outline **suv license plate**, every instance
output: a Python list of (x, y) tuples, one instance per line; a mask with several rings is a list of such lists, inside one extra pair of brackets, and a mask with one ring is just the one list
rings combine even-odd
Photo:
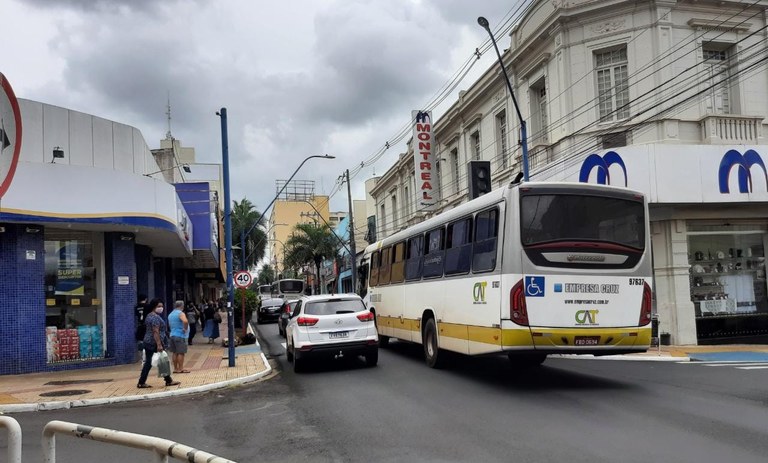
[(599, 344), (600, 336), (576, 336), (574, 340), (574, 345), (579, 346), (595, 346)]
[(348, 331), (343, 331), (341, 332), (330, 332), (329, 334), (329, 338), (332, 339), (342, 338), (346, 338), (350, 335)]

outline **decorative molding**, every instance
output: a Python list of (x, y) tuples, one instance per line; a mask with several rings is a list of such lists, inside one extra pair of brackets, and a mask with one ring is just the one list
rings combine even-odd
[(716, 31), (731, 32), (729, 31), (742, 32), (748, 32), (753, 24), (733, 21), (720, 21), (696, 18), (692, 18), (686, 23), (692, 28)]
[(624, 29), (626, 24), (626, 19), (624, 18), (614, 20), (602, 22), (591, 26), (590, 29), (594, 34), (600, 35), (608, 33), (613, 32), (620, 29)]
[(549, 53), (542, 53), (539, 57), (532, 61), (529, 65), (524, 68), (520, 69), (520, 74), (523, 79), (528, 79), (530, 75), (540, 67), (545, 65), (550, 60), (552, 55)]
[(556, 8), (569, 8), (586, 5), (592, 3), (596, 3), (602, 0), (551, 0), (551, 4)]

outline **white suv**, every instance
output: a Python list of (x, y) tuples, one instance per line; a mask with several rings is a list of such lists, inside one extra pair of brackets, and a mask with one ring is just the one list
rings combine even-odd
[(361, 298), (354, 294), (308, 296), (301, 298), (297, 304), (286, 327), (287, 359), (294, 364), (294, 371), (301, 371), (310, 357), (322, 357), (341, 358), (348, 355), (352, 356), (363, 355), (368, 366), (376, 366), (378, 359), (378, 335), (374, 320), (374, 314), (367, 310)]

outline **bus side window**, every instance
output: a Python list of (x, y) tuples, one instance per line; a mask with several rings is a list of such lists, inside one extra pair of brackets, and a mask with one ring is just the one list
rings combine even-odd
[(472, 270), (476, 272), (494, 271), (496, 265), (498, 226), (498, 209), (493, 209), (478, 213), (475, 218), (475, 230), (472, 263)]
[(401, 242), (394, 245), (393, 250), (392, 259), (391, 282), (394, 283), (400, 283), (404, 281), (405, 271), (405, 262), (404, 258), (405, 252), (405, 242)]
[(379, 281), (379, 285), (386, 285), (390, 283), (391, 271), (391, 254), (392, 248), (388, 247), (381, 250)]
[(405, 278), (409, 281), (417, 280), (421, 278), (422, 271), (423, 243), (424, 239), (423, 235), (419, 235), (408, 240), (407, 245), (407, 262), (405, 272)]
[(466, 218), (449, 224), (447, 230), (447, 243), (445, 257), (445, 274), (447, 275), (468, 273), (472, 263), (472, 237), (471, 233), (472, 223), (472, 218)]
[(381, 252), (377, 251), (372, 254), (371, 258), (370, 271), (370, 280), (369, 285), (372, 287), (378, 286), (379, 272), (380, 257), (380, 253)]
[(443, 227), (431, 231), (426, 234), (427, 242), (427, 248), (423, 264), (423, 277), (425, 278), (442, 276), (443, 272), (444, 258), (444, 237), (445, 229)]

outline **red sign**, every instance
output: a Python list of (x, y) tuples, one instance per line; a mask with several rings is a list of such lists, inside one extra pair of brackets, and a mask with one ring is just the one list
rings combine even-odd
[(0, 93), (0, 199), (9, 188), (17, 167), (21, 147), (22, 135), (22, 121), (18, 102), (10, 85), (4, 75), (0, 72), (0, 85), (3, 89)]
[(413, 130), (413, 145), (416, 183), (417, 205), (420, 210), (433, 210), (437, 205), (437, 196), (435, 187), (438, 180), (434, 178), (435, 172), (435, 163), (433, 147), (434, 139), (432, 131), (432, 116), (430, 111), (417, 111), (413, 110), (412, 115), (414, 125)]

